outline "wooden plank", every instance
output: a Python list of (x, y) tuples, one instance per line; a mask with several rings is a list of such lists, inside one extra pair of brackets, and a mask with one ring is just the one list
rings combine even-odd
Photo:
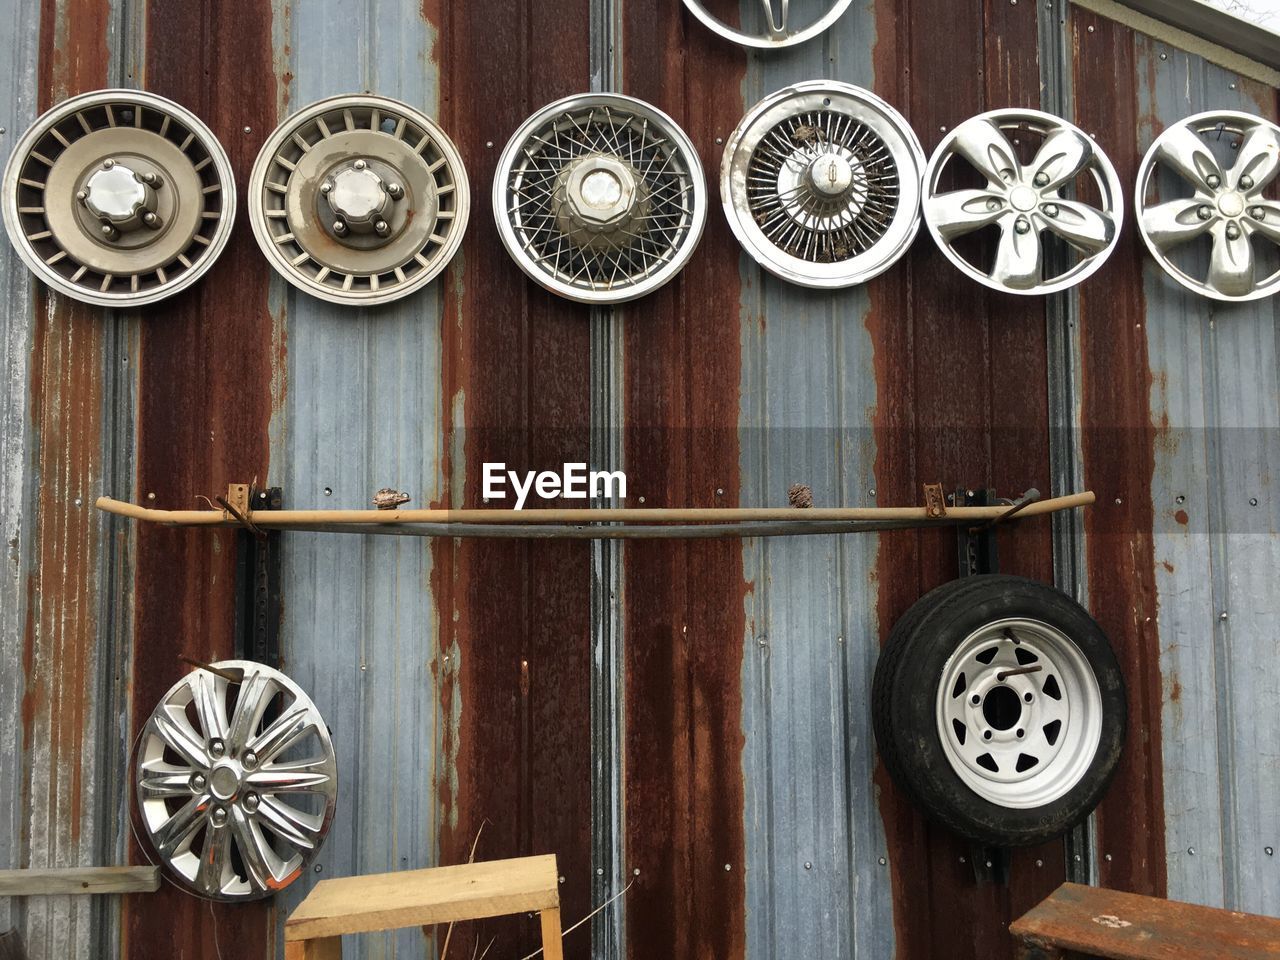
[(563, 951), (562, 932), (560, 912), (558, 908), (543, 910), (540, 916), (544, 960), (563, 960)]
[(298, 941), (292, 941), (285, 944), (285, 960), (341, 960), (342, 952), (342, 942), (340, 937)]
[(1105, 889), (1067, 883), (1010, 926), (1010, 934), (1039, 948), (1053, 947), (1114, 960), (1179, 960), (1186, 957), (1211, 958), (1218, 960), (1257, 960), (1280, 957), (1280, 919), (1217, 909)]
[(107, 867), (89, 868), (0, 870), (0, 896), (27, 896), (50, 895), (146, 893), (158, 891), (160, 884), (160, 871), (159, 867)]
[(286, 921), (285, 939), (291, 941), (491, 917), (559, 908), (557, 858), (548, 855), (420, 870), (326, 880), (321, 882)]

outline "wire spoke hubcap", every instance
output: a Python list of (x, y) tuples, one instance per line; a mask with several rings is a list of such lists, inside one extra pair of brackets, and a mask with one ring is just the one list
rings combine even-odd
[(721, 196), (726, 215), (738, 240), (762, 267), (790, 282), (817, 288), (840, 288), (867, 281), (890, 267), (907, 249), (919, 226), (919, 181), (924, 155), (909, 125), (890, 105), (864, 89), (831, 81), (811, 81), (783, 89), (760, 102), (745, 115), (726, 146), (721, 168)]
[[(1268, 296), (1280, 288), (1280, 206), (1263, 194), (1280, 172), (1280, 126), (1258, 117), (1234, 111), (1217, 111), (1194, 115), (1166, 129), (1152, 144), (1139, 169), (1135, 201), (1140, 231), (1154, 259), (1168, 275), (1185, 287), (1204, 296), (1225, 301), (1246, 301)], [(1197, 250), (1196, 241), (1208, 243), (1208, 256)]]
[(937, 696), (937, 727), (947, 761), (963, 782), (983, 798), (1005, 807), (1030, 808), (1053, 802), (1068, 793), (1086, 774), (1101, 738), (1101, 694), (1096, 677), (1080, 649), (1061, 631), (1041, 621), (1009, 619), (988, 623), (965, 639), (944, 666)]
[[(322, 842), (332, 819), (336, 797), (336, 763), (325, 722), (307, 696), (281, 672), (249, 661), (228, 661), (214, 665), (220, 674), (196, 669), (167, 692), (143, 730), (134, 783), (144, 828), (157, 853), (180, 884), (200, 896), (220, 900), (244, 900), (266, 896), (295, 880)], [(235, 683), (218, 674), (238, 676)]]

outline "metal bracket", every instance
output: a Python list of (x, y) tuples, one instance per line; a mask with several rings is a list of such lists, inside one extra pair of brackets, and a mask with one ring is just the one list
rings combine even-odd
[[(280, 614), (280, 532), (251, 529), (247, 523), (236, 532), (235, 636), (237, 658), (256, 661), (278, 669), (280, 664), (279, 636)], [(258, 490), (247, 485), (231, 485), (226, 502), (241, 513), (241, 521), (253, 513), (284, 508), (282, 492), (278, 487)], [(242, 510), (237, 493), (242, 487), (244, 491)]]
[(925, 507), (927, 516), (932, 519), (940, 519), (946, 517), (946, 506), (941, 483), (927, 483), (923, 485), (925, 501)]

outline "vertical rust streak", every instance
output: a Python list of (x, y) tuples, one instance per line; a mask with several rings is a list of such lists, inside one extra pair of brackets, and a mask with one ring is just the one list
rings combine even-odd
[[(1088, 584), (1091, 610), (1112, 641), (1126, 678), (1129, 698), (1129, 734), (1120, 768), (1097, 817), (1099, 849), (1112, 857), (1099, 864), (1103, 884), (1158, 897), (1167, 894), (1161, 739), (1161, 689), (1151, 490), (1154, 473), (1156, 430), (1151, 417), (1150, 395), (1152, 380), (1146, 339), (1142, 252), (1131, 221), (1114, 256), (1081, 290), (1080, 330), (1083, 373), (1082, 421), (1086, 484), (1098, 492), (1098, 505), (1086, 513)], [(1106, 19), (1076, 9), (1071, 22), (1076, 90), (1114, 90), (1116, 77), (1139, 79), (1133, 32)], [(1137, 90), (1118, 96), (1077, 97), (1077, 121), (1087, 132), (1108, 135), (1107, 147), (1122, 183), (1133, 184), (1139, 159)]]
[[(1013, 495), (1032, 485), (1047, 491), (1050, 474), (1048, 447), (1047, 358), (1044, 301), (989, 293), (950, 265), (927, 239), (921, 239), (901, 265), (869, 285), (871, 304), (867, 324), (874, 346), (878, 401), (873, 420), (877, 446), (876, 487), (880, 502), (917, 502), (922, 482), (941, 480), (946, 486), (994, 486), (1002, 495)], [(983, 4), (955, 4), (938, 0), (912, 0), (908, 11), (887, 3), (877, 4), (876, 91), (904, 109), (930, 152), (947, 130), (985, 109), (1015, 105), (1039, 107), (1037, 48), (1035, 7), (991, 0)], [(1012, 953), (1003, 925), (1052, 890), (1066, 873), (1061, 843), (1014, 854), (1010, 887), (974, 884), (968, 845), (926, 821), (880, 767), (876, 776), (891, 863), (899, 957), (1001, 958)], [(956, 575), (954, 539), (936, 534), (903, 532), (881, 535), (875, 582), (882, 639), (916, 598)], [(1050, 526), (1030, 522), (1000, 533), (1002, 569), (1046, 581), (1053, 580)], [(949, 97), (940, 100), (933, 80), (936, 62), (948, 62)], [(983, 42), (959, 52), (947, 37), (980, 36)], [(928, 31), (911, 31), (912, 23), (929, 23)]]
[[(220, 259), (198, 285), (141, 314), (137, 471), (140, 495), (159, 506), (186, 507), (200, 494), (213, 495), (231, 482), (269, 482), (269, 423), (280, 382), (273, 367), (280, 341), (268, 303), (270, 272), (247, 229), (237, 229)], [(271, 8), (268, 0), (148, 0), (144, 66), (150, 89), (190, 108), (207, 123), (226, 148), (241, 192), (239, 208), (245, 210), (243, 190), (259, 145), (277, 123)], [(183, 672), (179, 651), (212, 662), (233, 654), (234, 539), (231, 534), (144, 527), (137, 532), (132, 718), (135, 731), (167, 689)], [(271, 903), (212, 908), (165, 885), (157, 894), (126, 898), (124, 922), (129, 957), (177, 956), (215, 958), (215, 925), (223, 959), (264, 957), (275, 938)]]
[[(463, 542), (433, 541), (432, 595), (440, 612), (441, 696), (446, 754), (436, 775), (442, 811), (441, 862), (464, 861), (482, 821), (485, 825), (478, 858), (554, 852), (559, 858), (563, 915), (569, 923), (591, 911), (591, 776), (590, 723), (590, 546), (584, 543)], [(442, 389), (445, 505), (480, 507), (483, 463), (501, 461), (513, 470), (547, 469), (586, 458), (590, 442), (590, 332), (587, 309), (542, 292), (504, 253), (486, 202), (471, 221), (461, 254), (443, 279)], [(496, 18), (482, 5), (425, 0), (422, 11), (442, 36), (442, 121), (466, 159), (474, 190), (487, 193), (503, 143), (530, 113), (552, 100), (587, 89), (591, 80), (587, 32), (563, 29), (566, 22), (588, 23), (589, 0), (556, 5), (522, 5), (516, 15)], [(496, 935), (494, 953), (522, 955), (537, 944), (537, 924), (508, 919), (456, 929), (449, 951), (464, 957)], [(566, 957), (589, 957), (590, 935), (584, 931), (566, 942)], [(497, 83), (491, 65), (503, 63), (506, 82)]]
[[(744, 800), (741, 684), (746, 591), (740, 542), (628, 544), (625, 575), (626, 844), (629, 867), (641, 871), (629, 897), (627, 925), (631, 954), (728, 960), (745, 955)], [(647, 505), (737, 505), (739, 488), (740, 282), (737, 272), (724, 266), (738, 262), (739, 250), (724, 221), (712, 211), (700, 249), (676, 282), (626, 308), (624, 392), (626, 424), (624, 451), (632, 500), (644, 495)], [(688, 18), (678, 5), (648, 0), (624, 5), (626, 91), (670, 113), (689, 133), (714, 184), (720, 153), (714, 138), (743, 111), (740, 91), (746, 68), (744, 53), (700, 28), (685, 33)]]

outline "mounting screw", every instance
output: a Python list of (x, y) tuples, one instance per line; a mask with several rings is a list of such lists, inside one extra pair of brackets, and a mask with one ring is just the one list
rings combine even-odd
[(212, 824), (216, 827), (221, 827), (225, 825), (228, 819), (226, 809), (222, 807), (217, 807), (212, 811), (211, 818)]
[(1246, 190), (1251, 189), (1254, 185), (1254, 179), (1248, 175), (1245, 175), (1240, 178), (1239, 183), (1239, 188)]
[(1087, 32), (1091, 34), (1095, 32), (1095, 28), (1094, 25), (1089, 25), (1087, 28)]
[(804, 870), (812, 870), (812, 863), (809, 861), (805, 861), (804, 866)]
[(603, 868), (597, 868), (596, 871), (596, 875), (599, 876), (603, 876), (604, 873)]
[(252, 131), (252, 127), (247, 125), (243, 128), (243, 132), (246, 134), (250, 134)]
[(1197, 209), (1197, 216), (1200, 220), (1205, 221), (1209, 220), (1212, 215), (1212, 209), (1207, 205), (1200, 205)]
[(387, 194), (394, 200), (399, 200), (403, 197), (404, 193), (403, 187), (398, 183), (387, 183), (386, 190)]
[(1215, 174), (1211, 174), (1206, 177), (1206, 183), (1211, 187), (1215, 189), (1221, 186), (1221, 178)]
[(885, 857), (880, 857), (878, 860), (879, 864), (883, 866), (887, 864), (887, 861)]
[(1031, 226), (1029, 222), (1024, 218), (1020, 218), (1016, 221), (1014, 229), (1017, 234), (1024, 235), (1030, 232)]
[(1106, 862), (1112, 862), (1113, 858), (1111, 854), (1106, 854), (1105, 853), (1104, 858)]
[(1037, 859), (1034, 864), (1038, 867), (1042, 867), (1043, 865), (1043, 860), (1041, 859)]
[(249, 792), (244, 796), (243, 805), (246, 811), (253, 814), (259, 807), (260, 799), (257, 793)]
[(1059, 214), (1059, 207), (1055, 204), (1048, 204), (1042, 209), (1045, 215), (1050, 218), (1056, 218)]
[(334, 222), (332, 228), (334, 233), (339, 236), (345, 236), (348, 232), (348, 226), (343, 220), (339, 219)]
[(730, 863), (729, 865), (727, 862), (724, 866), (724, 870), (727, 872), (730, 872), (732, 868)]
[(1235, 240), (1239, 238), (1241, 234), (1239, 226), (1233, 222), (1227, 225), (1225, 232), (1228, 239)]
[(1188, 855), (1190, 855), (1194, 856), (1195, 852), (1194, 847), (1189, 847), (1187, 851)]
[(641, 872), (639, 868), (634, 868), (632, 872), (633, 876), (639, 876)]
[(1159, 59), (1163, 61), (1167, 61), (1168, 57), (1167, 53), (1161, 52), (1159, 55)]
[(1273, 856), (1274, 850), (1272, 846), (1268, 846), (1264, 848), (1264, 853), (1268, 856)]
[(1250, 506), (1256, 507), (1258, 504), (1258, 498), (1250, 498), (1249, 502)]
[(374, 226), (375, 232), (380, 236), (385, 236), (389, 234), (390, 228), (388, 224), (385, 220), (380, 219), (374, 222)]
[(1038, 187), (1043, 187), (1048, 185), (1049, 181), (1048, 175), (1042, 172), (1036, 174), (1033, 180), (1034, 184)]
[(1219, 616), (1220, 621), (1226, 621), (1229, 619), (1228, 612), (1222, 611)]

